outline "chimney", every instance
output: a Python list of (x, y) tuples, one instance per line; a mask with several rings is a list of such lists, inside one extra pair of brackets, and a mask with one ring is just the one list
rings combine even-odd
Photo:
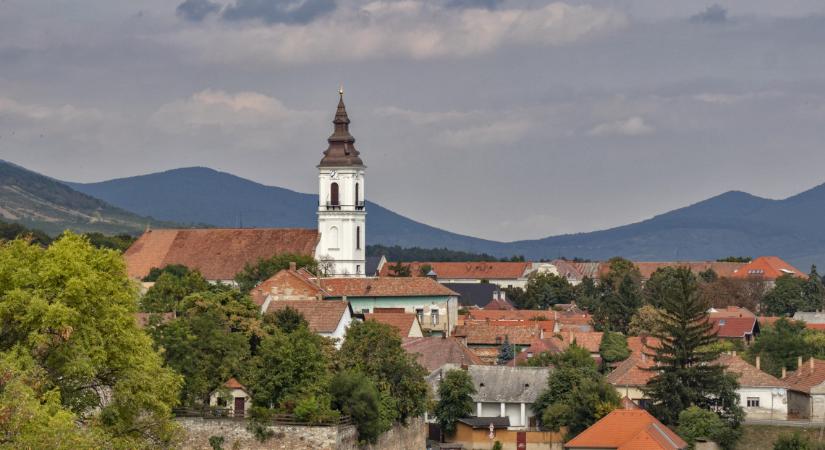
[(814, 359), (812, 356), (809, 361), (810, 368), (811, 372), (813, 372), (815, 368), (815, 364)]
[(292, 271), (296, 271), (296, 262), (292, 261), (290, 261), (289, 264), (289, 270)]
[(802, 356), (799, 356), (798, 358), (797, 365), (797, 369), (803, 368), (802, 367), (803, 364), (803, 360)]
[(756, 356), (755, 363), (757, 370), (761, 370), (761, 360), (760, 356)]
[(786, 369), (785, 367), (782, 367), (781, 376), (782, 379), (786, 378), (787, 374)]
[(732, 356), (736, 356), (737, 352), (736, 351), (732, 351)]

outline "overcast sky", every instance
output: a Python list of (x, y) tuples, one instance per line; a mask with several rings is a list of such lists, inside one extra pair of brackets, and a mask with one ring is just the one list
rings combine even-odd
[(263, 183), (311, 193), (317, 190), (316, 168), (331, 130), (339, 83), (343, 83), (356, 143), (368, 167), (367, 198), (407, 216), (449, 230), (497, 240), (512, 240), (599, 229), (635, 221), (733, 189), (778, 199), (825, 182), (825, 3), (821, 0), (744, 0), (709, 2), (694, 0), (608, 0), (553, 2), (534, 0), (140, 0), (0, 0), (0, 157), (53, 177), (73, 181), (96, 181), (189, 166), (209, 166)]

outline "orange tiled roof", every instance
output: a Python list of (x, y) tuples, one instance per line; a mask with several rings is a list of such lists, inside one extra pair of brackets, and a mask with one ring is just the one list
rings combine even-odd
[(825, 382), (825, 360), (813, 359), (814, 368), (811, 368), (811, 360), (804, 361), (802, 365), (795, 371), (788, 373), (786, 378), (782, 380), (787, 383), (789, 389), (804, 392), (809, 392), (812, 387), (817, 386)]
[(648, 369), (654, 366), (653, 358), (640, 353), (633, 353), (629, 358), (623, 361), (612, 371), (608, 374), (606, 378), (609, 383), (615, 386), (646, 386), (650, 379), (656, 376), (656, 372)]
[(737, 338), (741, 339), (748, 335), (752, 335), (758, 327), (758, 323), (755, 317), (734, 317), (730, 318), (710, 318), (709, 321), (714, 330), (718, 332), (718, 336), (722, 338)]
[(173, 264), (180, 264), (199, 271), (207, 280), (230, 280), (248, 264), (252, 264), (277, 254), (289, 253), (313, 256), (320, 236), (317, 230), (309, 229), (272, 228), (268, 229), (219, 229), (160, 229), (147, 231), (131, 245), (124, 254), (129, 276), (133, 278), (144, 278), (153, 267), (161, 268)]
[(267, 308), (267, 313), (271, 313), (289, 307), (293, 308), (302, 314), (308, 323), (310, 330), (317, 333), (331, 333), (336, 330), (342, 318), (349, 307), (348, 302), (331, 300), (307, 300), (285, 301), (271, 301)]
[[(532, 266), (531, 262), (412, 262), (408, 263), (401, 263), (410, 266), (412, 277), (420, 277), (420, 267), (428, 264), (440, 279), (483, 279), (492, 280), (524, 278)], [(386, 262), (380, 272), (380, 276), (384, 277), (392, 275), (390, 267), (396, 263)]]
[(736, 373), (739, 377), (739, 384), (744, 387), (786, 387), (786, 382), (758, 369), (745, 361), (739, 356), (727, 354), (721, 354), (717, 361), (721, 364), (727, 366), (726, 372)]
[(246, 387), (241, 384), (236, 378), (232, 377), (224, 383), (224, 387), (231, 389), (241, 389), (246, 391)]
[[(662, 262), (634, 261), (633, 262), (639, 270), (644, 280), (649, 279), (656, 270), (671, 267), (676, 268), (687, 267), (695, 274), (711, 269), (720, 277), (730, 277), (734, 275), (735, 271), (745, 264), (743, 263), (722, 262), (710, 261), (672, 261)], [(604, 276), (609, 270), (609, 262), (601, 262), (599, 268), (599, 277)]]
[(535, 319), (549, 320), (553, 319), (554, 315), (553, 311), (537, 310), (490, 310), (485, 309), (481, 310), (469, 310), (466, 318), (474, 320), (501, 320), (524, 321), (529, 321)]
[(486, 324), (494, 326), (528, 327), (540, 327), (548, 336), (554, 332), (555, 322), (551, 320), (540, 320), (536, 321), (530, 320), (526, 321), (510, 320), (468, 320), (466, 318), (463, 324)]
[(565, 348), (575, 341), (578, 346), (586, 349), (591, 353), (598, 353), (604, 332), (577, 332), (566, 331), (561, 333), (562, 341)]
[(746, 308), (742, 307), (734, 306), (726, 306), (728, 307), (716, 309), (708, 314), (711, 319), (720, 318), (731, 318), (752, 317), (756, 317), (756, 315)]
[(278, 272), (271, 277), (261, 283), (250, 291), (250, 296), (254, 303), (260, 306), (264, 304), (267, 297), (272, 292), (272, 288), (285, 283), (284, 278), (289, 277), (296, 281), (308, 291), (314, 293), (315, 296), (320, 295), (322, 299), (326, 292), (317, 284), (313, 275), (304, 269), (293, 270), (285, 269)]
[(631, 450), (677, 450), (687, 448), (688, 444), (646, 411), (641, 409), (616, 409), (598, 421), (590, 427), (565, 444), (565, 448), (597, 448)]
[(409, 336), (410, 331), (418, 320), (416, 314), (412, 313), (396, 313), (385, 312), (377, 314), (371, 313), (365, 314), (365, 320), (371, 320), (389, 325), (397, 330), (402, 338)]
[(412, 277), (381, 277), (377, 278), (321, 278), (318, 282), (327, 293), (328, 297), (339, 298), (344, 296), (351, 297), (384, 297), (407, 296), (459, 296), (455, 292), (429, 278), (423, 277), (416, 278)]
[(465, 338), (468, 345), (499, 345), (503, 343), (506, 336), (511, 344), (525, 346), (530, 345), (536, 337), (540, 338), (542, 333), (539, 327), (530, 327), (526, 326), (520, 327), (490, 325), (485, 323), (465, 323), (465, 325), (456, 328), (455, 332), (455, 336)]
[(408, 353), (416, 355), (418, 362), (429, 371), (431, 372), (441, 367), (445, 364), (466, 365), (483, 365), (484, 363), (480, 358), (458, 339), (451, 337), (416, 337), (412, 338), (404, 338), (402, 346)]
[(637, 336), (631, 336), (627, 338), (627, 344), (632, 353), (637, 354), (646, 353), (651, 354), (655, 348), (657, 348), (660, 344), (660, 340), (657, 338), (647, 336), (643, 337)]
[(518, 353), (516, 356), (508, 365), (512, 366), (516, 366), (521, 362), (526, 361), (530, 357), (534, 357), (544, 353), (557, 354), (563, 352), (561, 341), (556, 338), (545, 338), (543, 339), (535, 338), (529, 347)]
[(763, 256), (755, 259), (741, 267), (731, 276), (735, 278), (750, 278), (748, 277), (762, 278), (768, 280), (774, 280), (782, 275), (789, 274), (803, 278), (807, 276), (806, 274), (778, 257), (774, 256)]

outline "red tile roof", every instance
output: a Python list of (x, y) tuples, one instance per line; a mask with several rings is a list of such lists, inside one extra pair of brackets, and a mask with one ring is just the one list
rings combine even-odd
[[(722, 262), (710, 261), (682, 261), (660, 262), (655, 262), (633, 261), (640, 271), (644, 280), (649, 279), (656, 270), (669, 267), (677, 268), (684, 267), (688, 268), (695, 274), (711, 269), (720, 277), (729, 277), (733, 275), (735, 271), (741, 267), (743, 263)], [(603, 270), (605, 274), (609, 267), (608, 263), (603, 263)]]
[(819, 331), (825, 330), (825, 323), (818, 324), (812, 323), (805, 323), (805, 328), (813, 330), (821, 330)]
[(270, 301), (266, 312), (271, 313), (289, 307), (294, 309), (301, 313), (308, 322), (310, 330), (317, 333), (331, 333), (336, 330), (344, 315), (349, 308), (348, 302), (331, 300), (300, 300), (296, 301)]
[(652, 354), (654, 349), (660, 345), (659, 339), (657, 338), (646, 336), (642, 337), (638, 336), (631, 336), (627, 338), (627, 344), (632, 353), (637, 354), (645, 353)]
[(418, 362), (429, 371), (431, 372), (441, 367), (445, 364), (466, 365), (484, 365), (483, 361), (465, 345), (459, 339), (452, 337), (416, 337), (412, 338), (404, 338), (402, 346), (408, 353), (416, 355)]
[(726, 372), (733, 373), (738, 375), (739, 383), (742, 387), (787, 387), (786, 382), (756, 368), (738, 356), (729, 354), (723, 354), (718, 358), (717, 362), (727, 367)]
[(552, 320), (554, 317), (554, 311), (536, 310), (491, 310), (486, 309), (482, 310), (470, 310), (467, 315), (467, 319), (476, 320), (502, 320), (529, 321), (534, 319), (547, 320)]
[(380, 278), (323, 278), (318, 281), (321, 287), (328, 293), (328, 297), (340, 298), (344, 296), (351, 297), (396, 297), (419, 296), (459, 296), (455, 292), (429, 278), (423, 277), (419, 278), (407, 277), (382, 277)]
[(136, 240), (124, 254), (129, 276), (135, 278), (144, 278), (153, 267), (161, 268), (171, 264), (180, 264), (199, 271), (207, 280), (230, 280), (248, 264), (253, 264), (262, 259), (269, 258), (277, 254), (289, 253), (313, 256), (320, 236), (316, 229), (219, 229), (159, 229), (147, 231)]
[(306, 296), (321, 299), (325, 296), (326, 292), (320, 288), (312, 274), (303, 269), (295, 270), (285, 269), (278, 272), (252, 289), (249, 294), (254, 303), (260, 306), (264, 304), (267, 297), (271, 293), (273, 288), (278, 288), (282, 290), (289, 287), (293, 288), (298, 287)]
[(715, 309), (709, 313), (709, 317), (713, 319), (718, 318), (726, 318), (749, 317), (756, 317), (756, 315), (746, 308), (735, 306), (726, 306), (728, 307)]
[(633, 353), (629, 358), (623, 361), (612, 371), (608, 374), (606, 378), (609, 383), (615, 386), (646, 386), (650, 379), (654, 377), (657, 373), (648, 369), (654, 366), (653, 358), (640, 353)]
[[(412, 262), (408, 263), (401, 263), (410, 266), (412, 277), (420, 277), (420, 266), (429, 265), (436, 274), (439, 279), (478, 279), (495, 280), (524, 278), (532, 266), (531, 262)], [(381, 269), (380, 276), (385, 277), (393, 273), (389, 266), (396, 264), (388, 262)]]
[(556, 354), (563, 352), (562, 342), (556, 338), (547, 338), (541, 339), (535, 338), (529, 347), (518, 353), (514, 359), (507, 365), (515, 366), (531, 357), (537, 356), (543, 353)]
[(236, 378), (232, 377), (224, 383), (224, 387), (231, 389), (241, 389), (245, 391), (247, 390), (245, 386), (240, 383)]
[(484, 307), (485, 310), (515, 310), (515, 307), (508, 299), (494, 298), (488, 303)]
[(398, 330), (399, 334), (402, 338), (409, 337), (412, 329), (414, 328), (418, 321), (416, 314), (412, 313), (396, 313), (384, 312), (379, 314), (369, 313), (365, 314), (365, 320), (370, 321), (370, 320), (389, 325)]
[(465, 323), (465, 325), (455, 328), (455, 336), (465, 338), (468, 345), (499, 345), (503, 343), (506, 336), (511, 344), (523, 346), (527, 346), (531, 344), (535, 338), (541, 338), (542, 332), (539, 327), (533, 327), (525, 326), (521, 327), (505, 326), (497, 326), (484, 323)]
[(758, 326), (757, 321), (755, 317), (734, 317), (730, 318), (710, 318), (709, 321), (720, 338), (743, 338), (747, 335), (752, 335)]
[(137, 325), (141, 328), (145, 328), (149, 323), (152, 317), (157, 316), (160, 318), (160, 323), (166, 323), (176, 318), (175, 312), (159, 313), (152, 313), (138, 312), (134, 314)]
[(565, 444), (565, 448), (597, 448), (631, 450), (677, 450), (687, 448), (688, 444), (646, 411), (641, 409), (616, 409), (611, 412), (574, 438)]
[(580, 347), (587, 349), (591, 353), (598, 353), (604, 332), (586, 332), (564, 331), (566, 332), (560, 333), (564, 349), (574, 342)]
[(787, 383), (789, 389), (802, 392), (810, 392), (811, 388), (819, 385), (825, 382), (825, 360), (813, 359), (814, 368), (811, 368), (811, 360), (804, 361), (802, 365), (795, 371), (788, 373), (786, 378), (782, 380)]
[(755, 259), (741, 267), (731, 276), (735, 278), (747, 278), (751, 277), (760, 278), (768, 280), (774, 280), (782, 275), (789, 274), (804, 278), (806, 274), (783, 260), (775, 256), (763, 256)]

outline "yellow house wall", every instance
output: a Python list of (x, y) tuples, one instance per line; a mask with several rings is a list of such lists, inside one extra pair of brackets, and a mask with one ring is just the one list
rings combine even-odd
[[(476, 450), (489, 450), (495, 440), (502, 443), (504, 450), (521, 450), (516, 448), (518, 430), (511, 430), (497, 429), (495, 433), (495, 438), (491, 441), (488, 435), (490, 430), (482, 429), (473, 429), (466, 425), (458, 423), (455, 435), (449, 441), (463, 444), (465, 448)], [(563, 432), (530, 431), (526, 431), (527, 450), (563, 450)]]

